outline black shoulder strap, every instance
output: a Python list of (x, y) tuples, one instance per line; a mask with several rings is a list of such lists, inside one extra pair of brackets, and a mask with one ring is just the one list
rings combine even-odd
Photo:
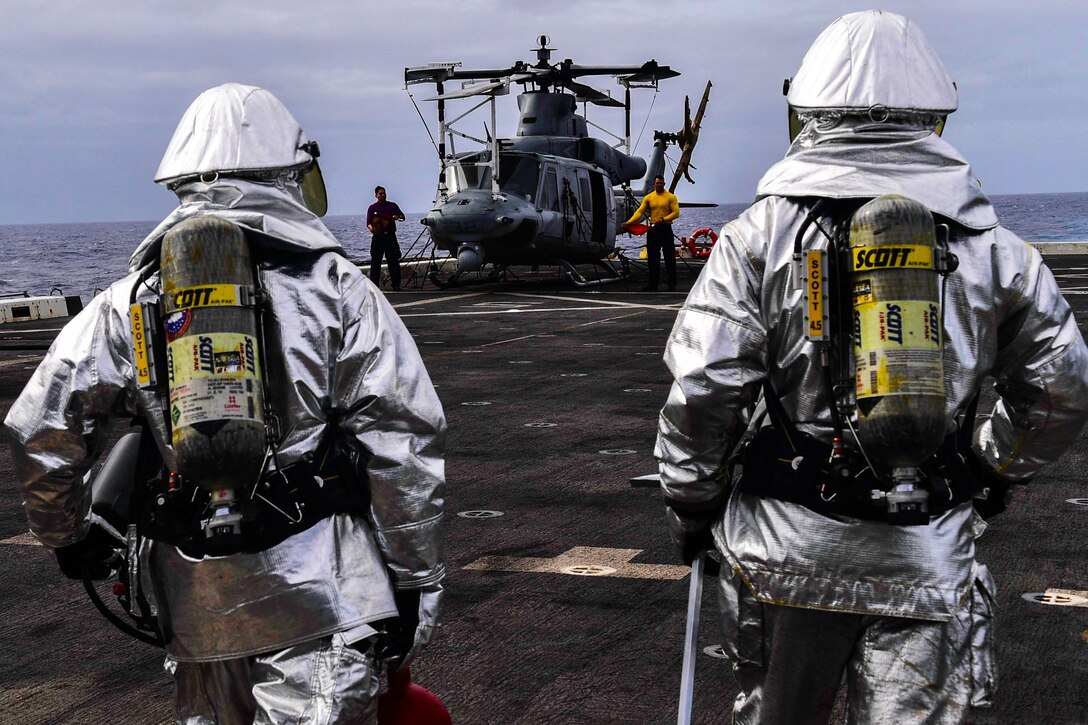
[(799, 432), (787, 415), (782, 403), (768, 377), (764, 379), (763, 388), (763, 393), (766, 406), (772, 424), (784, 437), (792, 452), (796, 453), (799, 439)]

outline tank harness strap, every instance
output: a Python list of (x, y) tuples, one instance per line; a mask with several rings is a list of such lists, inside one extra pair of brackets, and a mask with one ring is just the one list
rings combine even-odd
[(368, 514), (370, 501), (365, 476), (365, 462), (369, 455), (346, 450), (334, 422), (329, 421), (317, 450), (296, 462), (265, 474), (240, 503), (242, 533), (238, 536), (206, 537), (201, 524), (210, 506), (210, 494), (197, 486), (189, 485), (164, 471), (149, 482), (149, 505), (145, 506), (140, 525), (144, 536), (175, 546), (190, 556), (222, 555), (263, 551), (337, 513)]
[[(885, 491), (890, 485), (857, 454), (848, 450), (840, 457), (833, 455), (832, 447), (801, 431), (790, 421), (772, 385), (766, 379), (763, 389), (770, 424), (763, 427), (748, 441), (742, 454), (742, 473), (739, 483), (741, 491), (764, 498), (772, 498), (798, 504), (823, 515), (844, 515), (872, 521), (887, 521), (886, 506), (882, 497), (873, 495), (873, 491)], [(971, 499), (980, 489), (980, 482), (967, 463), (978, 398), (977, 394), (965, 410), (964, 421), (956, 432), (948, 436), (932, 460), (922, 467), (930, 493), (930, 516), (937, 516)]]

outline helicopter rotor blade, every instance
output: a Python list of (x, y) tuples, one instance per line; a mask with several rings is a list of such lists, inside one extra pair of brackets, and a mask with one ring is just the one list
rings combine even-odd
[(650, 60), (645, 63), (635, 72), (624, 77), (625, 82), (633, 82), (640, 83), (651, 82), (655, 83), (661, 80), (679, 76), (682, 73), (672, 70), (668, 65), (660, 65), (654, 60)]
[(530, 68), (523, 62), (519, 61), (507, 68), (491, 69), (462, 69), (458, 62), (442, 63), (436, 63), (423, 66), (405, 68), (405, 83), (409, 85), (419, 83), (442, 83), (452, 80), (471, 80), (488, 81), (526, 72)]
[(489, 94), (499, 89), (507, 87), (511, 84), (523, 82), (531, 79), (534, 74), (522, 73), (501, 78), (485, 83), (469, 86), (458, 91), (453, 91), (422, 100), (428, 101), (447, 100), (471, 97), (472, 96)]
[(576, 82), (572, 80), (567, 80), (562, 84), (567, 88), (574, 92), (580, 100), (584, 100), (599, 106), (616, 107), (622, 108), (625, 105), (620, 101), (602, 92), (587, 85)]
[(656, 61), (652, 60), (638, 66), (582, 66), (574, 64), (566, 64), (563, 68), (564, 72), (571, 78), (586, 76), (608, 75), (618, 77), (623, 82), (645, 83), (680, 76), (680, 72), (672, 70), (669, 66), (659, 65)]
[(684, 127), (679, 135), (682, 152), (669, 187), (670, 192), (674, 192), (681, 177), (686, 178), (689, 183), (695, 183), (689, 173), (689, 168), (694, 168), (691, 164), (692, 153), (698, 141), (701, 124), (708, 102), (712, 83), (708, 81), (694, 119), (690, 119), (690, 105), (687, 98), (685, 98), (685, 120)]

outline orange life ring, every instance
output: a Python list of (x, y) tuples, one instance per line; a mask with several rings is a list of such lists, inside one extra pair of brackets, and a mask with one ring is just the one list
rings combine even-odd
[[(718, 234), (708, 227), (704, 227), (694, 231), (691, 236), (687, 238), (686, 245), (690, 253), (694, 256), (701, 259), (706, 259), (710, 254), (714, 245), (718, 239)], [(700, 244), (697, 240), (703, 237), (709, 237), (709, 244), (705, 240)]]

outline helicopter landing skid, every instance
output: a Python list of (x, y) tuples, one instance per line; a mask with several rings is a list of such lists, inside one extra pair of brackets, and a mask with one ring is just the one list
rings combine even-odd
[(466, 270), (459, 267), (451, 274), (446, 279), (442, 279), (437, 269), (432, 269), (427, 276), (429, 280), (441, 289), (451, 289), (467, 285), (491, 283), (497, 282), (503, 279), (507, 267), (495, 267), (486, 276), (467, 279), (460, 279)]
[(594, 265), (607, 271), (611, 275), (608, 277), (588, 280), (576, 270), (573, 264), (563, 259), (559, 259), (557, 262), (569, 280), (578, 287), (592, 287), (623, 280), (627, 278), (627, 274), (618, 271), (610, 265), (600, 262), (595, 262)]

